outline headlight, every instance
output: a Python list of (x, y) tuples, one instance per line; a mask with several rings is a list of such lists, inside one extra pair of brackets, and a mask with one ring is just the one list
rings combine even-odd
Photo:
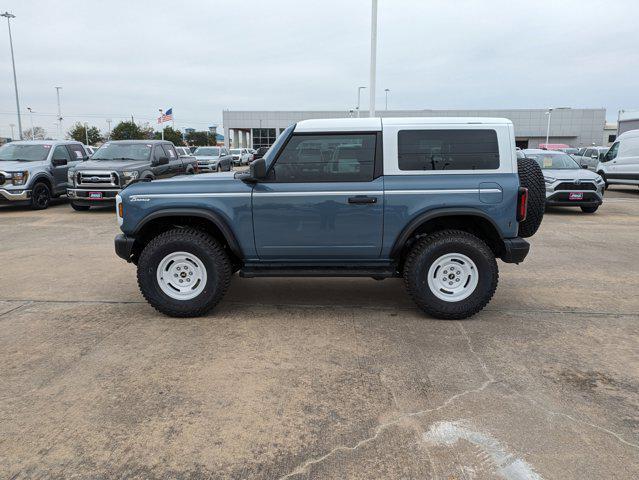
[(552, 177), (544, 177), (545, 184), (546, 183), (551, 184), (555, 182), (556, 180), (556, 178)]
[(601, 176), (597, 176), (595, 180), (597, 183), (604, 184), (605, 182)]
[(75, 172), (71, 171), (68, 171), (68, 183), (72, 185), (74, 184), (74, 178)]
[(25, 185), (28, 178), (28, 174), (27, 170), (22, 172), (10, 172), (8, 177), (12, 179), (12, 184), (17, 186), (18, 185)]
[(139, 176), (139, 172), (137, 171), (123, 171), (123, 176), (125, 183), (129, 183), (134, 180), (136, 180)]

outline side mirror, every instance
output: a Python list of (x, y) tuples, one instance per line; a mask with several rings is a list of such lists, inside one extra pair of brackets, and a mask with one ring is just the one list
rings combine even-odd
[(53, 166), (55, 167), (64, 166), (68, 164), (67, 159), (61, 158), (53, 158), (52, 163)]
[(158, 158), (154, 158), (152, 162), (152, 166), (168, 165), (169, 161), (168, 157), (164, 156), (162, 156)]
[(588, 165), (586, 164), (584, 164), (580, 166), (582, 167), (580, 168), (584, 169), (588, 169)]
[(252, 179), (257, 180), (261, 179), (266, 177), (267, 170), (266, 166), (266, 162), (263, 158), (253, 161), (250, 165), (250, 175)]

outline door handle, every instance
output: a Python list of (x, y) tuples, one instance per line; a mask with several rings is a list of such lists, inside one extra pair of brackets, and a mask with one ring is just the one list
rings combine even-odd
[(373, 204), (377, 202), (377, 198), (375, 197), (363, 196), (364, 195), (360, 196), (348, 197), (348, 203), (353, 204)]

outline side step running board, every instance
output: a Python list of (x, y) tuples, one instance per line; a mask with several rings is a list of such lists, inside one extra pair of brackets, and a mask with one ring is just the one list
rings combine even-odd
[(249, 278), (262, 277), (359, 277), (388, 278), (397, 276), (396, 267), (388, 265), (386, 266), (350, 266), (338, 267), (334, 266), (330, 267), (310, 266), (246, 266), (239, 271), (241, 277)]

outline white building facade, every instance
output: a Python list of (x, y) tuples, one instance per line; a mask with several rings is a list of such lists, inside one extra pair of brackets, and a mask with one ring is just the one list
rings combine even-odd
[[(257, 148), (261, 146), (270, 146), (286, 127), (301, 120), (323, 118), (343, 118), (354, 116), (354, 112), (344, 111), (236, 111), (226, 110), (222, 112), (226, 146)], [(379, 117), (497, 117), (510, 119), (514, 125), (517, 144), (520, 148), (534, 148), (545, 142), (548, 123), (547, 109), (501, 109), (497, 110), (391, 110), (377, 111)], [(595, 145), (600, 145), (603, 139), (606, 120), (606, 110), (602, 108), (598, 109), (583, 109), (559, 108), (553, 110), (550, 116), (550, 128), (549, 143), (561, 143), (576, 147)], [(368, 112), (361, 112), (362, 117), (368, 116)]]

